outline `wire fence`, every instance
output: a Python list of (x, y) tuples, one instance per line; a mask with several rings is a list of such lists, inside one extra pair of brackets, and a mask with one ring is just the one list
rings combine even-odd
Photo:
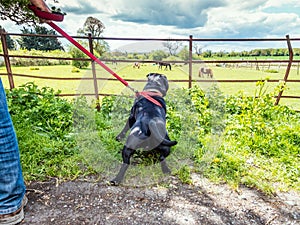
[[(87, 40), (88, 44), (88, 50), (92, 53), (94, 52), (93, 45), (93, 41), (99, 39), (106, 41), (112, 41), (116, 40), (121, 41), (141, 41), (178, 42), (186, 44), (190, 53), (187, 60), (164, 61), (165, 63), (178, 64), (183, 64), (188, 66), (188, 79), (171, 79), (170, 82), (179, 83), (186, 83), (189, 88), (191, 88), (194, 82), (200, 83), (205, 82), (212, 82), (208, 79), (195, 79), (192, 75), (194, 67), (199, 67), (199, 64), (211, 64), (229, 67), (248, 67), (258, 69), (264, 67), (269, 68), (275, 65), (279, 67), (285, 67), (285, 75), (280, 79), (271, 79), (267, 82), (277, 82), (282, 81), (285, 83), (299, 83), (300, 79), (289, 79), (290, 70), (293, 66), (297, 68), (297, 73), (299, 76), (299, 66), (300, 60), (295, 60), (292, 47), (291, 42), (299, 42), (300, 38), (291, 38), (287, 34), (285, 38), (248, 39), (205, 39), (193, 38), (192, 35), (187, 38), (178, 39), (142, 38), (127, 38), (99, 37), (92, 37), (90, 33), (88, 36), (73, 36), (73, 38)], [(59, 57), (38, 56), (26, 55), (10, 55), (7, 46), (7, 35), (20, 37), (23, 36), (36, 36), (48, 38), (63, 38), (63, 36), (55, 35), (17, 34), (19, 33), (7, 33), (2, 30), (0, 32), (3, 52), (0, 55), (0, 57), (3, 57), (6, 69), (6, 73), (0, 73), (1, 76), (6, 76), (9, 82), (10, 89), (15, 88), (15, 77), (24, 77), (30, 79), (42, 79), (71, 81), (84, 79), (88, 80), (92, 80), (94, 85), (94, 93), (79, 93), (82, 95), (93, 95), (98, 100), (100, 95), (109, 95), (109, 93), (99, 93), (98, 86), (98, 82), (104, 78), (97, 77), (97, 72), (93, 60), (85, 58)], [(228, 59), (224, 60), (214, 60), (210, 59), (204, 60), (193, 60), (193, 50), (195, 43), (230, 42), (268, 42), (282, 42), (286, 43), (289, 57), (287, 60), (276, 60), (272, 59), (262, 60), (245, 60), (241, 59), (237, 60), (232, 60)], [(12, 69), (11, 62), (12, 58), (27, 58), (35, 60), (42, 59), (65, 60), (70, 61), (74, 60), (91, 61), (92, 65), (92, 72), (93, 76), (88, 78), (68, 77), (56, 77), (22, 74), (14, 73)], [(216, 79), (215, 82), (224, 83), (240, 83), (255, 82), (260, 81), (253, 79)], [(279, 104), (281, 98), (297, 99), (300, 101), (300, 95), (284, 95), (284, 89), (281, 89), (276, 97), (275, 104)], [(108, 58), (100, 60), (106, 63), (133, 63), (137, 61), (136, 59), (111, 59)], [(142, 63), (157, 63), (157, 60), (138, 60)], [(60, 96), (74, 96), (77, 94), (61, 93)], [(118, 82), (118, 80), (114, 78), (104, 79), (106, 80)], [(128, 79), (124, 79), (129, 82), (134, 80)]]

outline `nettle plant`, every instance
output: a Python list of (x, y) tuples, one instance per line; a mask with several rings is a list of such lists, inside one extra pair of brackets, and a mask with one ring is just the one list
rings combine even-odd
[(19, 87), (7, 92), (7, 98), (9, 109), (15, 123), (21, 126), (28, 126), (29, 123), (31, 127), (46, 133), (51, 136), (56, 137), (61, 137), (68, 133), (72, 125), (72, 117), (73, 111), (72, 104), (66, 100), (57, 96), (59, 94), (59, 90), (58, 92), (51, 88), (47, 87), (40, 88), (32, 82), (29, 82)]

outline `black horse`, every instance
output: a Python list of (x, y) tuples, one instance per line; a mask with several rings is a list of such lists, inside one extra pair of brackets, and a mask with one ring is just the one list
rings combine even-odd
[(165, 66), (165, 70), (168, 70), (168, 67), (170, 71), (171, 69), (171, 64), (170, 63), (162, 62), (157, 62), (158, 66), (159, 67), (157, 68), (162, 70), (162, 67)]

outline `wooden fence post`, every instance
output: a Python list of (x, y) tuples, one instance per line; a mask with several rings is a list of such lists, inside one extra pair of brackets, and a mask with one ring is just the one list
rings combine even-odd
[(4, 29), (0, 29), (1, 40), (3, 52), (4, 59), (6, 67), (8, 77), (10, 88), (11, 89), (13, 89), (15, 87), (13, 77), (9, 56), (7, 45), (6, 38), (6, 33)]
[(189, 80), (188, 87), (191, 88), (192, 86), (192, 63), (193, 65), (192, 60), (193, 60), (192, 55), (192, 47), (193, 37), (191, 34), (189, 37)]
[[(94, 87), (96, 102), (96, 108), (99, 112), (100, 109), (99, 94), (97, 79), (97, 75), (96, 72), (95, 63), (92, 59), (91, 61), (92, 70), (93, 78)], [(93, 42), (92, 38), (91, 33), (88, 34), (89, 46), (90, 51), (93, 55)]]
[[(293, 60), (293, 51), (290, 40), (289, 35), (286, 35), (287, 42), (289, 53), (289, 61), (286, 71), (284, 79), (284, 83), (283, 85), (285, 86), (288, 79), (289, 74), (290, 70)], [(281, 89), (278, 95), (276, 100), (275, 105), (278, 105), (279, 102), (283, 92), (283, 89)]]

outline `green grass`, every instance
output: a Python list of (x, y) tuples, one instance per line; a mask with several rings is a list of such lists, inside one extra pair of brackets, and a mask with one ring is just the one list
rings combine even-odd
[[(168, 110), (167, 129), (172, 140), (177, 140), (178, 144), (174, 147), (167, 161), (173, 173), (184, 183), (192, 183), (191, 172), (197, 172), (217, 182), (226, 182), (236, 188), (241, 184), (256, 188), (267, 193), (272, 193), (276, 191), (299, 190), (299, 150), (300, 138), (299, 115), (285, 106), (274, 106), (272, 96), (265, 93), (267, 82), (257, 82), (257, 98), (250, 97), (243, 94), (236, 95), (225, 98), (217, 87), (213, 87), (205, 93), (199, 88), (170, 90), (166, 98)], [(99, 179), (109, 180), (116, 174), (121, 162), (121, 156), (120, 151), (124, 143), (119, 143), (114, 139), (123, 126), (128, 115), (133, 99), (123, 96), (116, 97), (112, 96), (104, 98), (99, 112), (84, 98), (80, 98), (73, 102), (57, 97), (52, 89), (46, 88), (39, 88), (31, 82), (24, 86), (7, 92), (8, 103), (19, 141), (23, 171), (26, 180), (39, 180), (54, 177), (61, 179), (75, 179), (79, 177), (96, 173)], [(128, 185), (153, 185), (159, 183), (165, 179), (158, 164), (152, 164), (151, 159), (138, 152), (131, 161), (137, 164), (131, 167), (123, 184)], [(123, 67), (123, 71), (131, 70), (127, 67)]]

